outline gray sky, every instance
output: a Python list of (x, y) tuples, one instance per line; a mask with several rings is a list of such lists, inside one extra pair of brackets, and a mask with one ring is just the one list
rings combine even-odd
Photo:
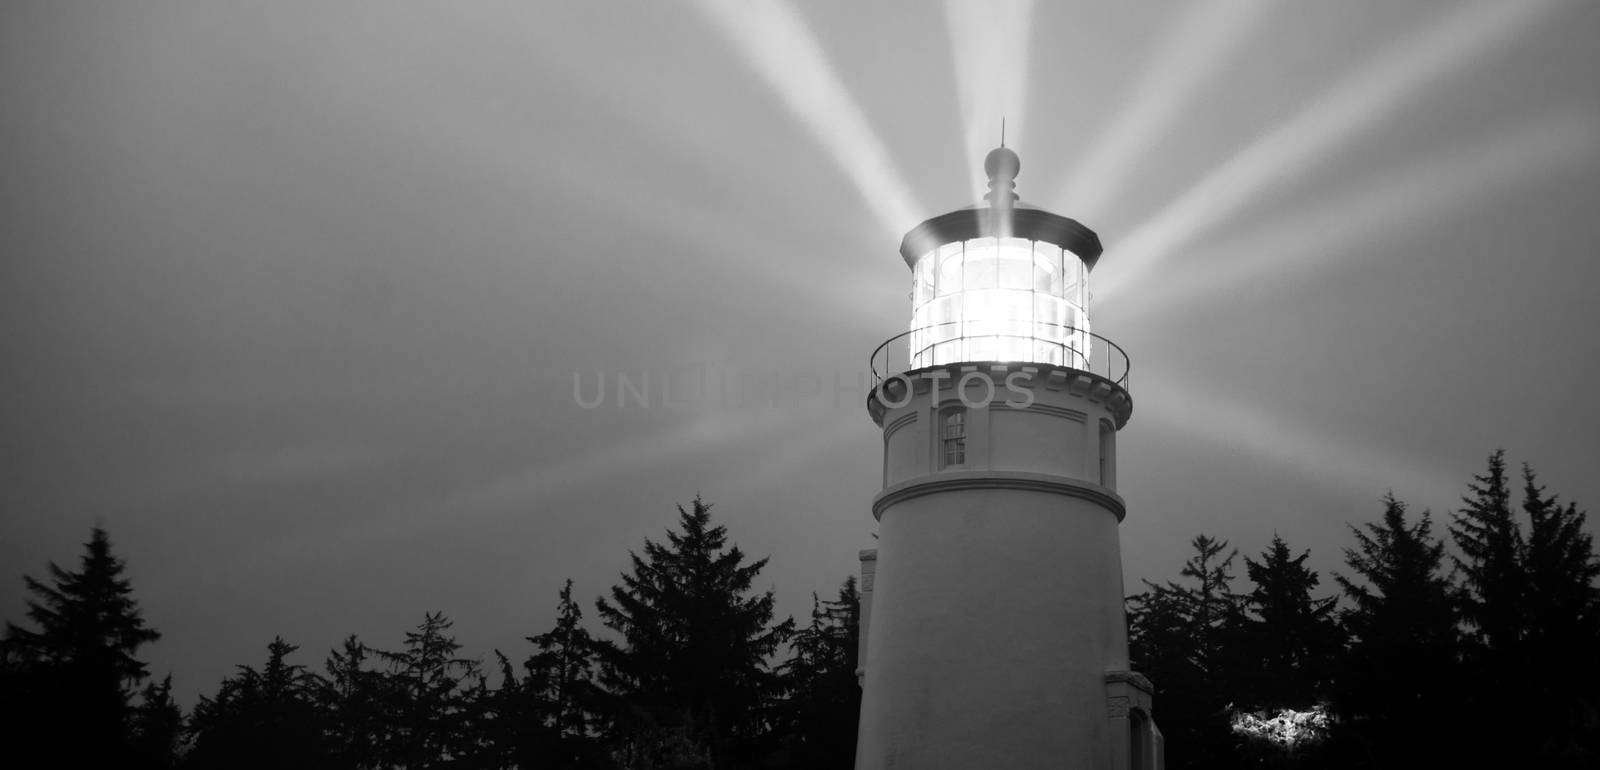
[[(1376, 518), (1384, 490), (1442, 515), (1496, 446), (1535, 466), (1552, 490), (1591, 506), (1600, 496), (1596, 380), (1600, 225), (1600, 6), (1590, 2), (1086, 3), (941, 8), (937, 3), (521, 2), (497, 3), (9, 3), (0, 14), (0, 194), (3, 504), (0, 508), (0, 609), (22, 615), (21, 576), (75, 561), (93, 523), (108, 526), (150, 622), (166, 636), (147, 655), (190, 701), (281, 633), (314, 665), (347, 633), (389, 648), (430, 609), (448, 612), (472, 655), (527, 654), (522, 637), (546, 630), (563, 579), (589, 600), (616, 582), (631, 550), (675, 524), (675, 505), (703, 493), (747, 553), (766, 557), (783, 613), (804, 614), (812, 591), (832, 593), (871, 539), (882, 444), (853, 387), (869, 351), (907, 324), (909, 281), (898, 238), (917, 221), (978, 200), (973, 170), (1006, 114), (1023, 199), (1084, 221), (1108, 246), (1096, 273), (1095, 327), (1131, 354), (1135, 411), (1118, 444), (1126, 578), (1171, 576), (1200, 531), (1258, 553), (1276, 530), (1328, 570), (1349, 541), (1345, 523)], [(578, 405), (573, 375), (608, 389), (599, 408)], [(618, 404), (617, 377), (627, 376), (651, 402)]]

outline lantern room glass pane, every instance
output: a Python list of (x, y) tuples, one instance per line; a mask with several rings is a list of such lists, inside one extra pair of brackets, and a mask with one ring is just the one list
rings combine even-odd
[(1000, 312), (995, 306), (995, 290), (988, 289), (983, 291), (968, 292), (962, 310), (961, 335), (968, 337), (975, 337), (994, 333), (999, 330)]
[(964, 361), (1025, 361), (1085, 368), (1090, 349), (1087, 306), (1087, 269), (1077, 256), (1055, 244), (1012, 238), (981, 238), (943, 245), (919, 259), (914, 268), (911, 362), (914, 368)]
[(1036, 338), (1033, 342), (1034, 349), (1031, 361), (1040, 363), (1060, 365), (1062, 360), (1062, 349), (1060, 345)]
[(1011, 336), (1000, 336), (996, 360), (1003, 361), (1024, 361), (1031, 357), (1033, 340), (1027, 336)]
[(921, 324), (932, 336), (934, 340), (952, 339), (961, 336), (960, 325), (962, 318), (962, 295), (957, 294), (938, 298), (928, 305)]
[(999, 358), (1000, 346), (1000, 338), (994, 334), (986, 336), (968, 336), (965, 341), (965, 355), (963, 360), (970, 361), (999, 361), (1004, 359)]
[(929, 252), (917, 260), (914, 272), (913, 307), (920, 308), (934, 297), (934, 252)]
[(1038, 324), (1059, 327), (1069, 326), (1069, 307), (1065, 300), (1052, 296), (1034, 293), (1034, 319)]
[(1062, 249), (1046, 242), (1036, 242), (1034, 246), (1033, 266), (1034, 276), (1034, 292), (1059, 297), (1063, 287), (1061, 262), (1062, 256)]
[(963, 257), (963, 244), (958, 242), (941, 246), (937, 252), (936, 282), (937, 296), (943, 296), (962, 291)]
[(1032, 250), (1030, 242), (1024, 239), (1006, 238), (999, 241), (998, 284), (999, 288), (1029, 290), (1032, 286)]
[(991, 289), (997, 285), (998, 273), (998, 251), (995, 239), (984, 238), (967, 241), (964, 259), (963, 289), (968, 291), (976, 289)]
[(1078, 307), (1087, 307), (1087, 270), (1081, 261), (1073, 254), (1067, 251), (1064, 255), (1063, 266), (1064, 285), (1061, 296)]

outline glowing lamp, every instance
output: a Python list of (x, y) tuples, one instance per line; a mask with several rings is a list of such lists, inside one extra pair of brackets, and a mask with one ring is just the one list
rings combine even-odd
[(911, 369), (960, 362), (1028, 362), (1087, 369), (1091, 354), (1088, 275), (1103, 250), (1095, 233), (1074, 220), (1020, 203), (1013, 190), (1020, 163), (1016, 153), (1003, 147), (990, 152), (985, 161), (990, 190), (983, 204), (943, 214), (923, 222), (905, 235), (900, 252), (913, 271), (913, 308), (908, 342)]

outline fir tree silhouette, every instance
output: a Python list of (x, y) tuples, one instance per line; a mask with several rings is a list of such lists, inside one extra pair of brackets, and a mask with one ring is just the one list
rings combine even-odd
[(1244, 702), (1253, 708), (1307, 708), (1325, 698), (1333, 661), (1342, 647), (1341, 631), (1334, 622), (1335, 596), (1313, 597), (1321, 578), (1305, 564), (1310, 554), (1309, 549), (1295, 556), (1284, 540), (1276, 533), (1259, 562), (1245, 557), (1246, 573), (1254, 588), (1244, 596), (1244, 605), (1254, 617), (1241, 617), (1235, 628), (1234, 649), (1229, 652)]
[(1351, 606), (1340, 616), (1351, 646), (1336, 668), (1335, 707), (1341, 718), (1335, 730), (1341, 753), (1365, 764), (1381, 760), (1399, 767), (1447, 761), (1450, 747), (1437, 742), (1416, 740), (1418, 735), (1443, 734), (1460, 720), (1461, 699), (1456, 689), (1461, 673), (1458, 610), (1445, 561), (1445, 544), (1433, 535), (1430, 512), (1409, 519), (1406, 505), (1389, 493), (1383, 498), (1384, 510), (1380, 521), (1350, 527), (1357, 547), (1344, 550), (1344, 561), (1354, 574), (1334, 577)]
[(190, 720), (191, 749), (185, 760), (185, 768), (238, 768), (242, 770), (288, 768), (320, 768), (336, 766), (329, 758), (333, 747), (325, 738), (325, 730), (331, 726), (317, 699), (324, 682), (301, 666), (286, 659), (299, 648), (276, 636), (268, 646), (268, 660), (261, 670), (241, 664), (234, 675), (224, 679), (215, 695), (202, 697)]
[(787, 691), (778, 728), (785, 732), (781, 755), (784, 766), (825, 770), (849, 770), (853, 765), (861, 697), (857, 676), (860, 624), (860, 595), (854, 575), (844, 581), (835, 599), (822, 602), (814, 592), (810, 625), (796, 632), (791, 645), (791, 658), (781, 667)]
[(739, 547), (727, 543), (726, 527), (711, 524), (710, 506), (697, 496), (689, 510), (679, 506), (679, 531), (669, 531), (666, 544), (646, 540), (643, 556), (631, 553), (632, 571), (596, 606), (603, 623), (622, 638), (598, 642), (603, 685), (627, 705), (613, 711), (613, 738), (619, 737), (634, 765), (741, 767), (760, 752), (782, 683), (768, 660), (793, 632), (793, 619), (773, 624), (774, 593), (753, 594), (752, 585), (767, 559), (748, 562)]
[[(32, 747), (60, 766), (165, 766), (171, 763), (171, 754), (151, 756), (144, 753), (162, 745), (156, 734), (161, 722), (175, 719), (168, 685), (143, 691), (152, 699), (141, 713), (133, 698), (148, 677), (147, 666), (137, 655), (139, 648), (160, 638), (160, 634), (145, 624), (121, 561), (113, 556), (107, 531), (95, 526), (76, 572), (49, 563), (49, 582), (23, 577), (29, 595), (26, 614), (35, 626), (29, 629), (7, 622), (4, 647), (7, 711), (5, 725), (13, 732), (5, 744), (20, 751)], [(141, 731), (147, 740), (134, 740)]]

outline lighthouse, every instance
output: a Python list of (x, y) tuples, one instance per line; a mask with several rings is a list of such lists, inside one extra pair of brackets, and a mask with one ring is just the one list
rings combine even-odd
[(856, 769), (1148, 770), (1161, 766), (1161, 740), (1152, 720), (1152, 685), (1129, 668), (1118, 527), (1127, 509), (1117, 490), (1116, 434), (1132, 416), (1128, 356), (1091, 327), (1089, 276), (1103, 250), (1095, 232), (1071, 219), (1021, 203), (1015, 192), (1019, 156), (1002, 145), (984, 160), (990, 188), (982, 203), (925, 220), (905, 235), (900, 250), (912, 276), (910, 328), (882, 344), (871, 357), (875, 381), (866, 406), (883, 439), (882, 491), (871, 502), (879, 533), (878, 548), (863, 552), (862, 696)]

